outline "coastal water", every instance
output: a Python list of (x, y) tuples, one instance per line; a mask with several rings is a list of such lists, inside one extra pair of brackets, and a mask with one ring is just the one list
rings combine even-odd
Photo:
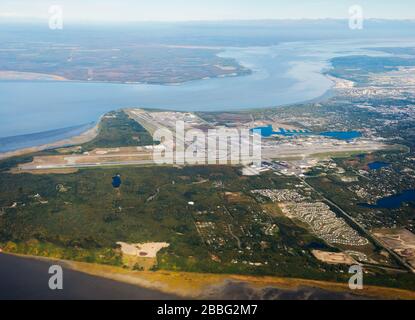
[[(170, 294), (166, 294), (158, 291), (94, 276), (71, 270), (63, 267), (63, 290), (50, 290), (48, 286), (49, 279), (51, 276), (48, 272), (50, 266), (59, 262), (32, 259), (0, 254), (0, 300), (17, 300), (21, 299), (48, 300), (177, 300), (181, 297)], [(364, 297), (355, 296), (350, 292), (333, 292), (321, 289), (309, 287), (302, 287), (292, 290), (268, 287), (260, 288), (244, 283), (232, 281), (226, 281), (222, 287), (215, 286), (205, 291), (204, 295), (206, 299), (239, 300), (289, 300), (293, 299), (310, 300), (335, 300), (364, 299)]]
[(60, 264), (47, 261), (22, 258), (8, 255), (0, 254), (0, 300), (8, 299), (32, 299), (41, 300), (45, 299), (70, 300), (76, 299), (99, 300), (127, 299), (130, 300), (163, 300), (178, 299), (177, 296), (162, 293), (157, 291), (93, 276), (63, 268), (63, 290), (57, 290), (53, 291), (48, 288), (48, 281), (51, 276), (48, 272), (49, 268), (52, 264)]
[(225, 48), (219, 55), (223, 57), (236, 59), (239, 63), (251, 69), (253, 73), (247, 76), (206, 79), (174, 85), (124, 84), (102, 83), (30, 81), (0, 81), (0, 146), (0, 152), (17, 149), (16, 146), (27, 147), (48, 143), (76, 134), (75, 128), (91, 122), (96, 122), (101, 115), (112, 110), (129, 107), (136, 107), (186, 111), (225, 111), (278, 106), (306, 101), (322, 96), (331, 88), (332, 82), (321, 73), (328, 68), (330, 58), (347, 54), (367, 54), (368, 43), (330, 42), (314, 42), (291, 42), (269, 47)]
[(319, 73), (325, 64), (316, 58), (301, 58), (301, 65), (298, 65), (300, 58), (298, 49), (294, 47), (230, 48), (223, 51), (220, 56), (236, 58), (240, 63), (250, 68), (254, 72), (247, 76), (205, 79), (176, 85), (132, 84), (31, 81), (0, 81), (0, 137), (14, 136), (70, 127), (97, 120), (103, 113), (119, 108), (140, 107), (187, 111), (219, 111), (282, 105), (312, 99), (322, 95), (330, 88), (331, 82)]
[(92, 123), (72, 127), (53, 130), (31, 134), (28, 134), (11, 137), (6, 137), (0, 138), (0, 153), (3, 152), (12, 151), (30, 147), (38, 145), (43, 145), (55, 141), (60, 141), (81, 134), (87, 130), (93, 127), (95, 123), (91, 122)]

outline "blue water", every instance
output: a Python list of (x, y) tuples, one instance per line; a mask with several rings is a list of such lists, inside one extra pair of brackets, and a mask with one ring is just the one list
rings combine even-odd
[[(227, 111), (283, 105), (310, 100), (324, 95), (333, 83), (320, 73), (328, 66), (328, 61), (332, 56), (331, 49), (325, 54), (305, 55), (305, 43), (291, 43), (268, 47), (226, 48), (219, 55), (226, 58), (233, 58), (254, 72), (247, 76), (206, 79), (175, 85), (121, 84), (107, 83), (30, 81), (0, 81), (0, 137), (10, 137), (67, 128), (95, 121), (106, 112), (121, 108), (134, 107), (186, 111)], [(313, 53), (316, 49), (313, 44), (309, 51)], [(38, 145), (38, 141), (32, 141), (32, 145)], [(30, 143), (31, 139), (27, 137), (26, 142)], [(49, 142), (55, 141), (51, 137)]]
[(96, 120), (104, 113), (116, 109), (130, 107), (137, 107), (187, 111), (222, 111), (283, 105), (313, 99), (322, 95), (332, 86), (331, 82), (319, 72), (327, 65), (322, 62), (325, 58), (313, 57), (300, 57), (299, 45), (256, 48), (227, 48), (219, 55), (228, 58), (234, 58), (254, 72), (249, 76), (215, 78), (188, 82), (178, 85), (121, 84), (107, 83), (28, 81), (0, 81), (0, 137), (22, 135), (74, 126)]
[(392, 196), (379, 199), (375, 205), (365, 204), (361, 204), (359, 205), (366, 208), (377, 209), (396, 209), (400, 208), (403, 204), (408, 203), (410, 203), (413, 207), (415, 204), (415, 189), (411, 190), (408, 190), (400, 194)]
[[(329, 67), (329, 60), (335, 56), (342, 56), (346, 54), (373, 54), (373, 52), (361, 48), (369, 46), (367, 42), (358, 44), (352, 40), (337, 42), (318, 41), (281, 43), (270, 47), (223, 48), (220, 56), (234, 59), (254, 72), (248, 76), (219, 78), (199, 80), (177, 85), (124, 84), (77, 82), (23, 81), (0, 81), (0, 137), (16, 137), (16, 141), (22, 141), (21, 135), (25, 135), (25, 146), (33, 146), (59, 140), (59, 135), (51, 136), (40, 141), (31, 134), (76, 127), (86, 123), (95, 122), (106, 112), (121, 108), (134, 107), (186, 111), (226, 111), (279, 106), (311, 100), (326, 94), (333, 84), (321, 72)], [(13, 140), (8, 138), (8, 146), (2, 145), (2, 151), (14, 149)], [(377, 41), (376, 46), (382, 45)]]
[(287, 136), (302, 136), (319, 135), (333, 138), (341, 140), (352, 140), (361, 137), (362, 135), (359, 131), (339, 132), (335, 132), (337, 131), (332, 132), (314, 133), (310, 131), (304, 130), (287, 130), (281, 127), (278, 131), (274, 131), (272, 126), (270, 124), (269, 126), (253, 128), (252, 130), (258, 130), (263, 137), (270, 137), (274, 135)]
[(23, 135), (15, 137), (8, 137), (0, 138), (0, 152), (12, 151), (30, 147), (34, 145), (43, 145), (51, 142), (52, 141), (63, 140), (80, 134), (93, 127), (94, 123), (88, 124), (72, 127), (60, 129), (37, 133), (27, 135)]
[(122, 183), (121, 176), (119, 175), (115, 175), (117, 176), (112, 177), (112, 186), (115, 188), (120, 188), (120, 187)]
[(72, 270), (62, 265), (64, 288), (63, 290), (50, 290), (48, 285), (51, 275), (47, 272), (52, 264), (61, 264), (55, 261), (14, 256), (0, 253), (0, 300), (99, 300), (160, 300), (167, 299), (172, 300), (179, 299), (179, 297), (134, 285), (128, 284), (94, 276)]
[(390, 165), (390, 163), (389, 163), (378, 161), (370, 163), (369, 162), (368, 166), (370, 170), (378, 170), (385, 167), (389, 167)]
[(260, 127), (254, 128), (250, 131), (256, 131), (260, 133), (263, 137), (271, 137), (274, 133), (273, 127), (271, 125), (266, 127)]
[(308, 135), (313, 134), (309, 131), (303, 130), (289, 130), (282, 128), (279, 129), (279, 131), (274, 131), (272, 125), (269, 125), (269, 126), (253, 128), (252, 131), (256, 130), (260, 132), (260, 134), (264, 137), (270, 137), (273, 135), (291, 136), (302, 135)]
[(323, 132), (318, 135), (337, 139), (342, 140), (352, 140), (360, 137), (363, 135), (359, 132), (357, 131), (353, 131), (341, 132), (336, 131), (332, 132)]

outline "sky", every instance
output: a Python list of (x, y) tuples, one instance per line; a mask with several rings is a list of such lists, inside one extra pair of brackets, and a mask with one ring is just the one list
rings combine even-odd
[(10, 20), (28, 21), (30, 20), (49, 19), (49, 9), (53, 4), (62, 6), (65, 21), (92, 22), (106, 21), (111, 22), (154, 21), (183, 21), (206, 20), (247, 20), (292, 19), (323, 19), (327, 18), (342, 19), (349, 17), (349, 8), (354, 5), (358, 5), (362, 7), (365, 18), (394, 19), (415, 19), (415, 0), (409, 0), (277, 0), (53, 0), (0, 0), (0, 22)]

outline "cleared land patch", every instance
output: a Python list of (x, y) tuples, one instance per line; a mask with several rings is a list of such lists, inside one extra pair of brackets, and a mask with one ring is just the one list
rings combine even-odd
[(123, 264), (133, 269), (138, 270), (149, 270), (154, 267), (157, 263), (157, 253), (162, 249), (171, 246), (167, 243), (163, 242), (137, 243), (138, 244), (131, 244), (123, 242), (116, 242), (121, 247), (122, 257)]
[(312, 252), (315, 257), (319, 260), (329, 264), (343, 264), (350, 265), (357, 264), (357, 262), (351, 257), (347, 254), (343, 253), (328, 252), (317, 250), (313, 250)]
[(412, 271), (415, 272), (415, 235), (409, 231), (405, 229), (377, 229), (373, 231), (373, 235), (377, 237), (384, 245), (391, 249), (404, 259), (412, 267)]

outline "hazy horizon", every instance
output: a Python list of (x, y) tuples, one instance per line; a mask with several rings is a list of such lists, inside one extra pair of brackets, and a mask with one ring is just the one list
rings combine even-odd
[[(276, 18), (274, 19), (228, 19), (206, 20), (153, 20), (121, 21), (105, 21), (101, 20), (87, 21), (71, 21), (71, 24), (75, 25), (92, 24), (100, 25), (101, 24), (121, 25), (128, 24), (182, 24), (201, 23), (206, 24), (223, 23), (227, 23), (231, 24), (236, 23), (252, 23), (293, 22), (325, 22), (323, 21), (342, 22), (349, 20), (346, 18), (291, 18), (293, 19), (285, 18)], [(44, 19), (39, 18), (35, 19), (26, 20), (12, 19), (0, 19), (0, 24), (36, 24), (44, 23)], [(366, 18), (365, 21), (374, 22), (378, 21), (383, 22), (415, 22), (415, 17), (413, 18), (398, 19), (396, 18)]]
[(53, 1), (47, 0), (37, 0), (36, 2), (28, 0), (3, 0), (0, 4), (0, 22), (35, 22), (41, 20), (48, 19), (50, 15), (49, 8), (54, 5), (62, 6), (65, 21), (74, 22), (180, 22), (207, 21), (259, 21), (282, 20), (299, 20), (348, 19), (350, 15), (349, 8), (356, 5), (362, 7), (364, 17), (368, 19), (395, 20), (415, 20), (415, 3), (410, 0), (402, 0), (393, 3), (386, 0), (339, 0), (335, 1), (329, 0), (299, 0), (294, 2), (285, 0), (212, 0), (208, 1), (202, 0), (187, 1), (183, 0), (155, 0), (150, 3), (143, 0), (126, 0), (122, 1), (108, 0), (70, 0)]

